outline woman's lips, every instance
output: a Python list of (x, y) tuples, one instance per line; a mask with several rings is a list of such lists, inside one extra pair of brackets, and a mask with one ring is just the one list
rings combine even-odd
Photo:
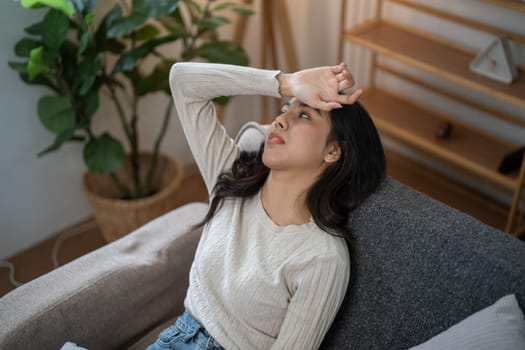
[(283, 144), (285, 143), (283, 139), (275, 133), (273, 132), (269, 135), (267, 143), (270, 144)]

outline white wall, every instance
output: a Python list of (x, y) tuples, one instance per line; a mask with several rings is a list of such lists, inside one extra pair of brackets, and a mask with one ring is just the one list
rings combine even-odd
[[(80, 187), (81, 174), (86, 170), (81, 159), (81, 146), (67, 145), (58, 152), (37, 159), (35, 154), (53, 141), (53, 136), (41, 126), (36, 113), (36, 101), (47, 90), (25, 85), (7, 66), (7, 61), (15, 59), (12, 48), (22, 35), (25, 26), (36, 21), (41, 12), (21, 9), (16, 1), (4, 0), (0, 2), (0, 57), (0, 100), (2, 127), (0, 131), (0, 241), (0, 258), (11, 256), (90, 215), (90, 209)], [(302, 68), (337, 63), (338, 24), (340, 0), (287, 0), (299, 62)], [(451, 8), (457, 13), (482, 19), (496, 25), (511, 26), (524, 34), (524, 15), (486, 5), (479, 1), (425, 0), (425, 2)], [(228, 107), (225, 126), (233, 134), (246, 121), (260, 118), (259, 112), (260, 98), (247, 96), (235, 98)], [(140, 123), (144, 148), (149, 148), (160, 124), (161, 115), (157, 106), (166, 104), (166, 96), (153, 96), (140, 107), (146, 117)], [(176, 118), (172, 118), (163, 149), (167, 153), (178, 158), (184, 164), (192, 163), (192, 159)], [(348, 44), (345, 59), (353, 69), (358, 85), (366, 84), (369, 54)], [(253, 66), (260, 66), (259, 40), (260, 18), (256, 15), (250, 19), (245, 40), (245, 46), (251, 57)], [(113, 108), (105, 100), (95, 117), (95, 130), (101, 130), (109, 126), (117, 136), (121, 133)], [(374, 13), (374, 0), (349, 0), (349, 16), (358, 23)], [(478, 49), (487, 43), (482, 34), (473, 33), (464, 39)], [(399, 12), (392, 15), (408, 24), (418, 24), (421, 19), (410, 14)], [(441, 34), (457, 37), (454, 28), (436, 26)], [(384, 80), (384, 84), (395, 89), (400, 82)], [(521, 62), (525, 62), (524, 50), (517, 49)], [(523, 134), (520, 130), (514, 137), (524, 140)], [(497, 126), (506, 136), (511, 131)], [(424, 100), (432, 100), (424, 93), (420, 98)], [(523, 111), (509, 111), (523, 115)], [(257, 8), (261, 1), (255, 1)], [(478, 118), (474, 117), (473, 122), (478, 122)], [(226, 30), (225, 35), (231, 34)]]

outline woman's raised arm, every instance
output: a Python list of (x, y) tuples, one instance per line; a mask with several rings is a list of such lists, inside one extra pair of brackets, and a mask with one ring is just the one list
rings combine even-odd
[(265, 95), (280, 97), (279, 90), (279, 83), (274, 77), (280, 72), (230, 65), (203, 63), (185, 63), (175, 63), (170, 70), (170, 85), (176, 109), (193, 156), (206, 184), (209, 194), (212, 191), (218, 176), (221, 172), (230, 169), (240, 150), (217, 119), (214, 105), (211, 100), (216, 97), (238, 95)]

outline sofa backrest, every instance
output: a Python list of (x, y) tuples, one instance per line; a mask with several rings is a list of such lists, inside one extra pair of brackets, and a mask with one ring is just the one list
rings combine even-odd
[[(514, 293), (522, 310), (525, 310), (525, 243), (503, 232), (490, 227), (466, 214), (449, 207), (387, 177), (381, 188), (352, 213), (349, 222), (355, 240), (350, 250), (351, 261), (351, 272), (349, 288), (340, 310), (321, 347), (325, 349), (405, 349), (423, 342), (462, 320), (477, 311), (491, 305), (506, 294)], [(257, 150), (262, 141), (267, 127), (254, 123), (247, 123), (239, 133), (236, 139), (243, 149)]]
[(486, 225), (470, 216), (451, 208), (387, 177), (380, 190), (365, 201), (351, 216), (349, 224), (353, 232), (355, 241), (351, 249), (351, 275), (348, 291), (342, 306), (323, 344), (322, 349), (405, 349), (423, 342), (478, 311), (494, 303), (504, 295), (514, 293), (522, 310), (525, 310), (525, 243), (510, 235)]

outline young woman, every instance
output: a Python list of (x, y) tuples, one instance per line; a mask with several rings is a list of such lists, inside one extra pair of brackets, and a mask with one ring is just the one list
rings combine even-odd
[[(163, 331), (156, 342), (147, 349), (315, 349), (319, 347), (341, 304), (349, 281), (350, 263), (348, 246), (350, 235), (346, 226), (349, 213), (377, 188), (383, 179), (385, 171), (384, 153), (376, 130), (366, 111), (356, 102), (361, 90), (348, 95), (340, 92), (353, 86), (352, 77), (345, 64), (304, 70), (291, 74), (236, 66), (200, 63), (177, 63), (171, 68), (170, 78), (172, 93), (180, 120), (195, 160), (202, 174), (211, 198), (209, 211), (202, 224), (203, 231), (190, 272), (190, 284), (184, 303), (186, 309), (174, 325)], [(271, 125), (259, 152), (252, 153), (242, 152), (217, 121), (212, 99), (219, 96), (243, 94), (291, 97)]]

